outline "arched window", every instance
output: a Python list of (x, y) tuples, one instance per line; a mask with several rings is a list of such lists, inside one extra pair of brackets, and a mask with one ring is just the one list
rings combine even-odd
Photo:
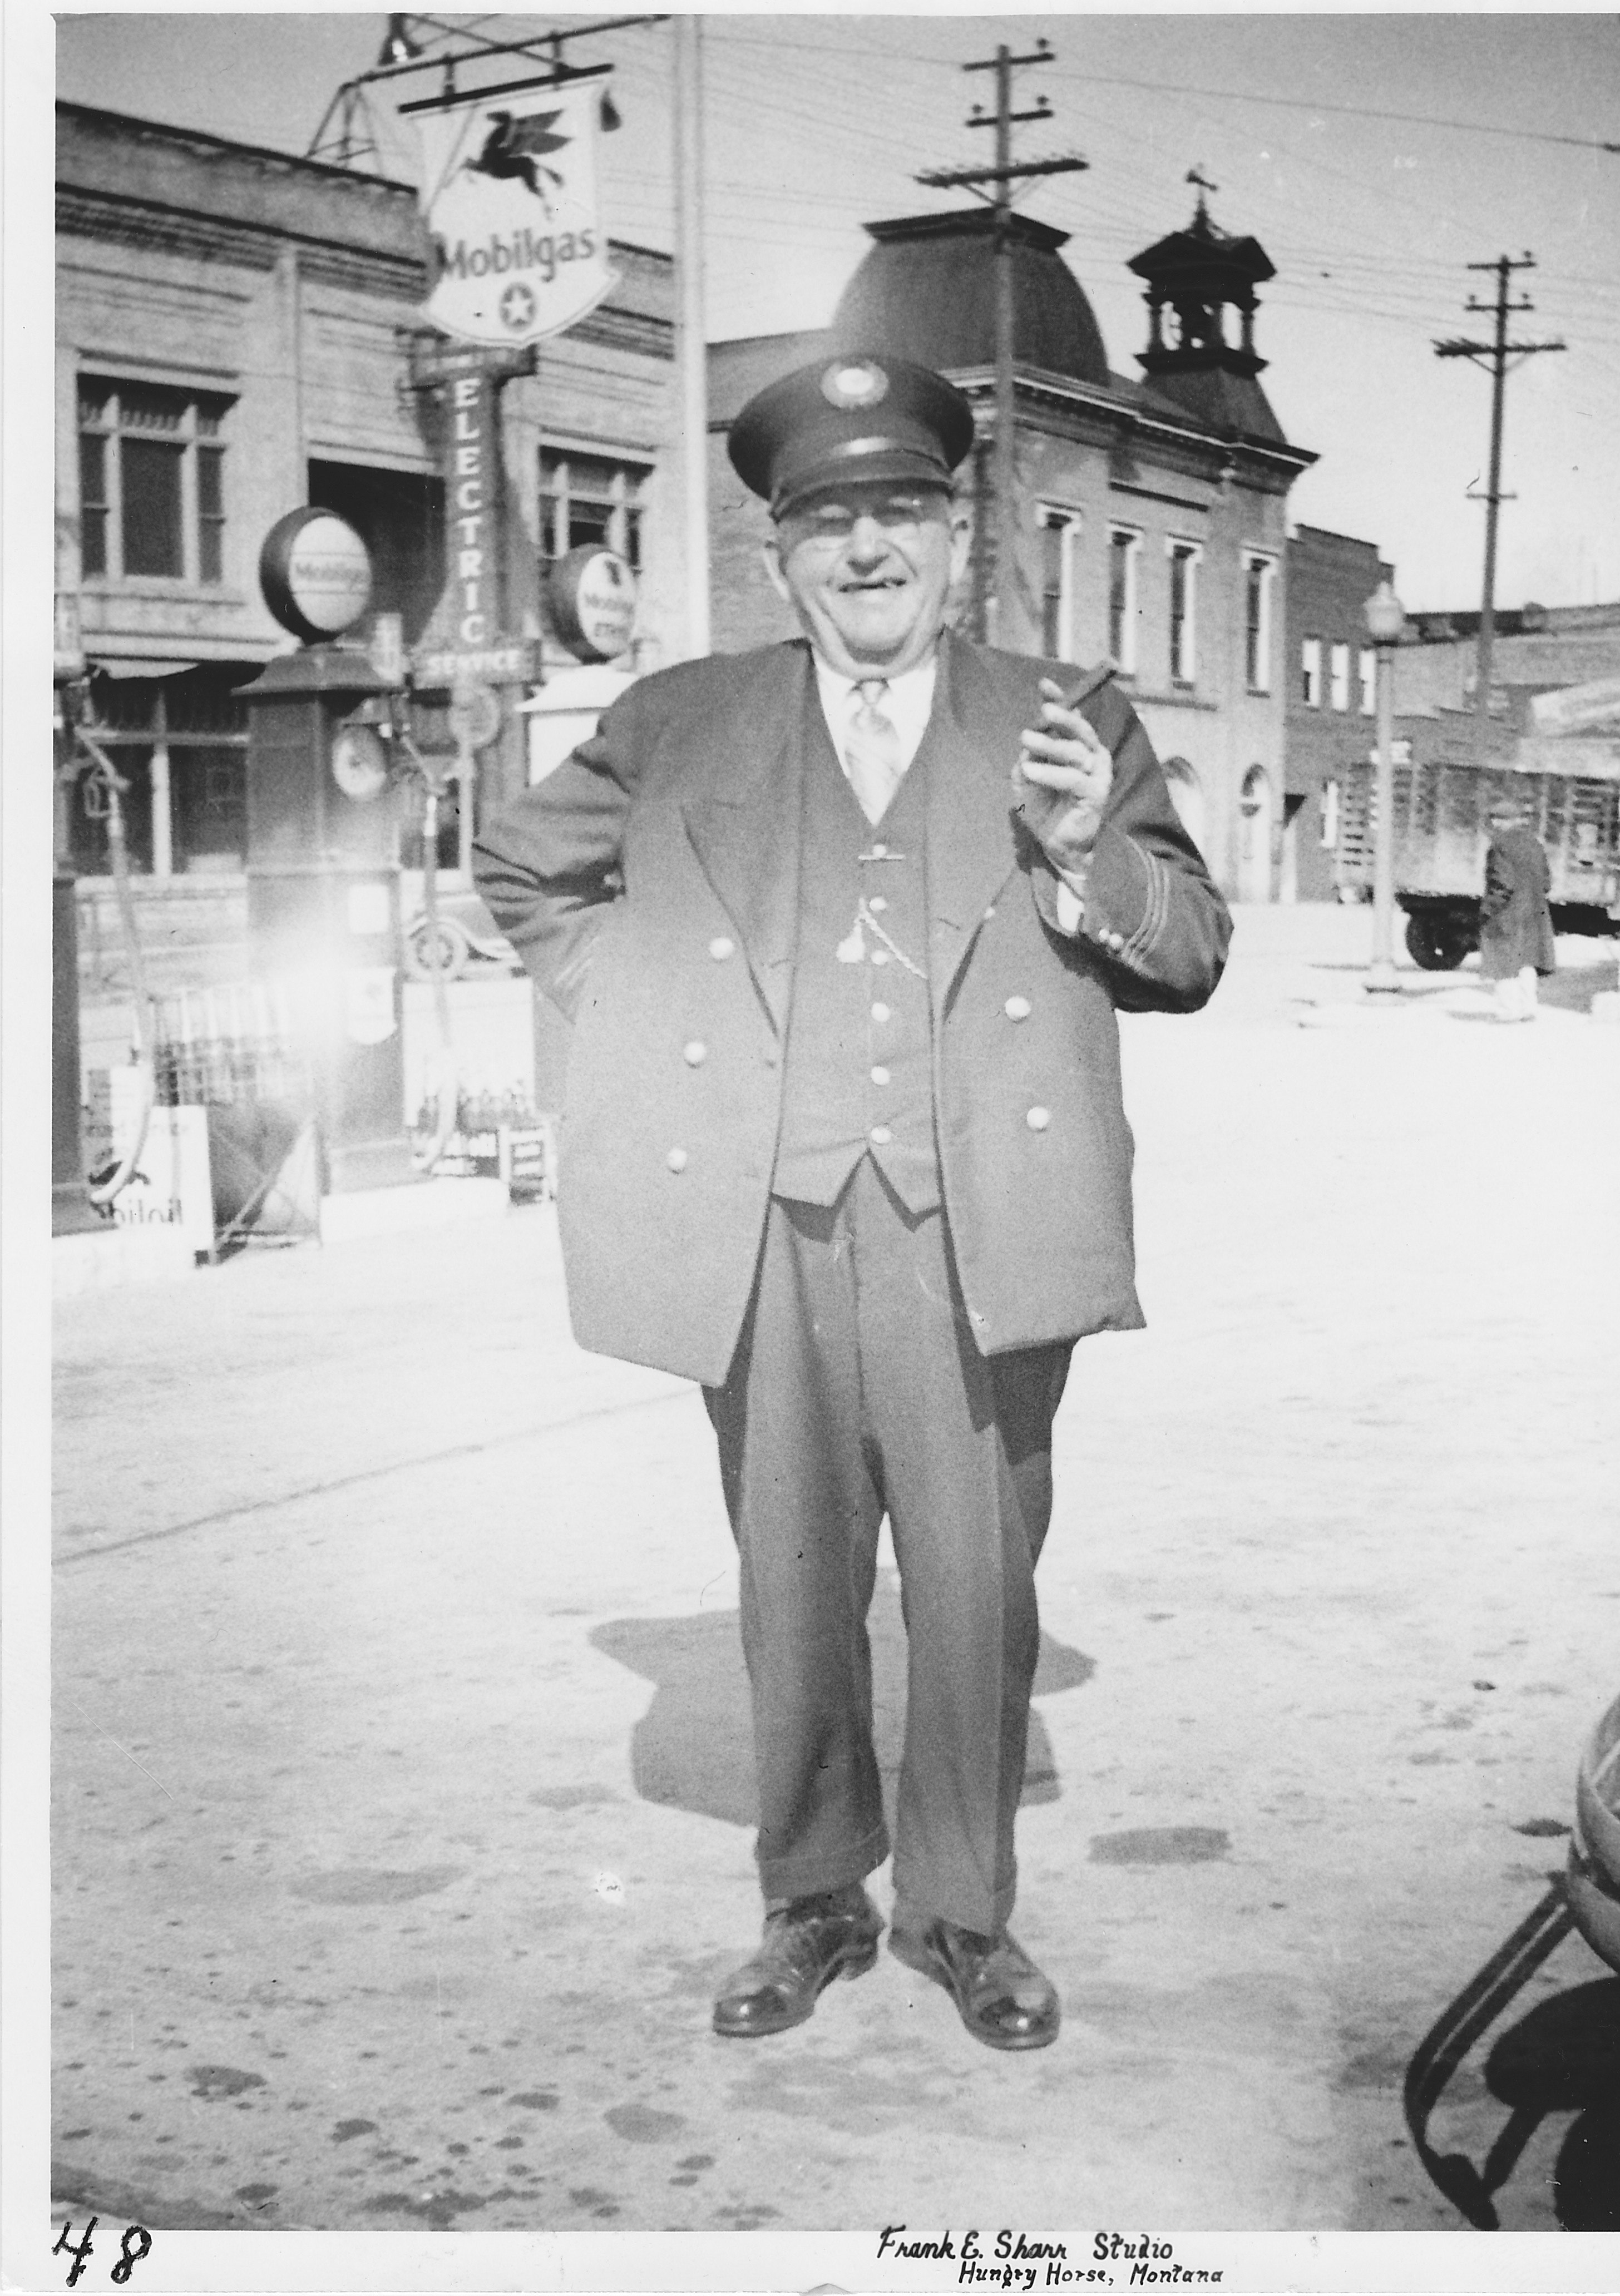
[(1202, 853), (1205, 849), (1205, 834), (1206, 819), (1204, 791), (1196, 769), (1187, 758), (1178, 755), (1166, 759), (1163, 767), (1173, 805), (1183, 827)]
[(1240, 791), (1238, 882), (1238, 898), (1244, 901), (1264, 903), (1272, 900), (1272, 844), (1274, 801), (1271, 779), (1263, 767), (1254, 764), (1245, 775)]

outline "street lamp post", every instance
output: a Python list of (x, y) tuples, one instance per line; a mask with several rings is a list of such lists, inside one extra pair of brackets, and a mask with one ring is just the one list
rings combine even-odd
[(1386, 994), (1399, 991), (1393, 951), (1394, 878), (1393, 658), (1404, 627), (1404, 611), (1391, 584), (1386, 579), (1363, 606), (1364, 619), (1377, 652), (1377, 754), (1374, 802), (1375, 806), (1373, 961), (1364, 986), (1369, 993)]

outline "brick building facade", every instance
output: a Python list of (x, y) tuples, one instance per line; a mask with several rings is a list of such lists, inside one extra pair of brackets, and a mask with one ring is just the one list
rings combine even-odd
[[(244, 715), (235, 691), (292, 643), (264, 607), (256, 571), (262, 537), (280, 514), (308, 501), (337, 510), (364, 534), (374, 560), (373, 608), (401, 613), (407, 644), (425, 625), (443, 582), (443, 493), (434, 408), (411, 384), (408, 349), (427, 285), (427, 243), (413, 186), (78, 105), (58, 106), (56, 360), (57, 590), (75, 603), (100, 715), (131, 790), (127, 808), (137, 868), (177, 890), (235, 878), (243, 865)], [(615, 290), (503, 392), (507, 620), (555, 663), (572, 660), (548, 636), (542, 591), (545, 563), (582, 541), (608, 541), (637, 564), (641, 586), (634, 659), (643, 667), (674, 657), (681, 627), (683, 581), (678, 504), (667, 448), (672, 421), (672, 283), (669, 257), (614, 242)], [(99, 826), (70, 806), (75, 863), (91, 875), (106, 866)], [(524, 743), (514, 728), (502, 762), (521, 776)]]
[[(1282, 604), (1287, 489), (1315, 457), (1286, 441), (1256, 379), (1263, 362), (1253, 351), (1254, 283), (1271, 271), (1255, 243), (1217, 232), (1201, 208), (1193, 226), (1136, 258), (1153, 321), (1140, 382), (1112, 373), (1091, 306), (1060, 254), (1065, 235), (1024, 217), (1015, 218), (1014, 268), (1018, 560), (997, 597), (987, 552), (993, 419), (993, 250), (987, 209), (900, 219), (868, 226), (875, 244), (850, 283), (828, 332), (721, 342), (709, 350), (714, 641), (728, 650), (788, 634), (792, 618), (765, 586), (757, 558), (768, 520), (728, 468), (724, 434), (752, 392), (825, 350), (863, 348), (917, 358), (950, 374), (974, 404), (978, 439), (961, 480), (976, 526), (974, 555), (954, 611), (963, 626), (1015, 648), (1090, 664), (1110, 654), (1167, 770), (1177, 802), (1225, 890), (1245, 899), (1276, 898), (1284, 790), (1285, 657)], [(1166, 303), (1177, 315), (1179, 339), (1164, 340), (1160, 313)], [(1242, 333), (1223, 323), (1235, 307)]]
[(1375, 653), (1364, 621), (1364, 603), (1394, 571), (1372, 543), (1302, 524), (1287, 542), (1285, 621), (1287, 674), (1284, 825), (1280, 871), (1285, 898), (1332, 899), (1339, 794), (1350, 766), (1367, 762), (1376, 740)]

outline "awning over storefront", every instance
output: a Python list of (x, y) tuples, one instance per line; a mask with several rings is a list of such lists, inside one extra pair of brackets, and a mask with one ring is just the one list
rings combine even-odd
[(158, 678), (184, 674), (200, 667), (196, 661), (137, 658), (112, 658), (92, 654), (89, 662), (93, 670), (115, 678)]

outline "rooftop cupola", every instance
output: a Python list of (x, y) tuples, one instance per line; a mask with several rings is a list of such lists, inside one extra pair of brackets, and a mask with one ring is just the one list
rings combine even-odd
[[(1216, 188), (1194, 168), (1187, 179), (1199, 187), (1192, 222), (1131, 259), (1128, 267), (1146, 282), (1150, 320), (1150, 342), (1138, 358), (1154, 391), (1177, 402), (1215, 429), (1279, 442), (1283, 435), (1255, 378), (1267, 364), (1254, 349), (1255, 287), (1276, 275), (1274, 266), (1255, 238), (1232, 235), (1213, 224), (1205, 193)], [(1173, 315), (1174, 340), (1166, 340), (1165, 306)], [(1236, 326), (1229, 330), (1228, 307), (1237, 314)]]

